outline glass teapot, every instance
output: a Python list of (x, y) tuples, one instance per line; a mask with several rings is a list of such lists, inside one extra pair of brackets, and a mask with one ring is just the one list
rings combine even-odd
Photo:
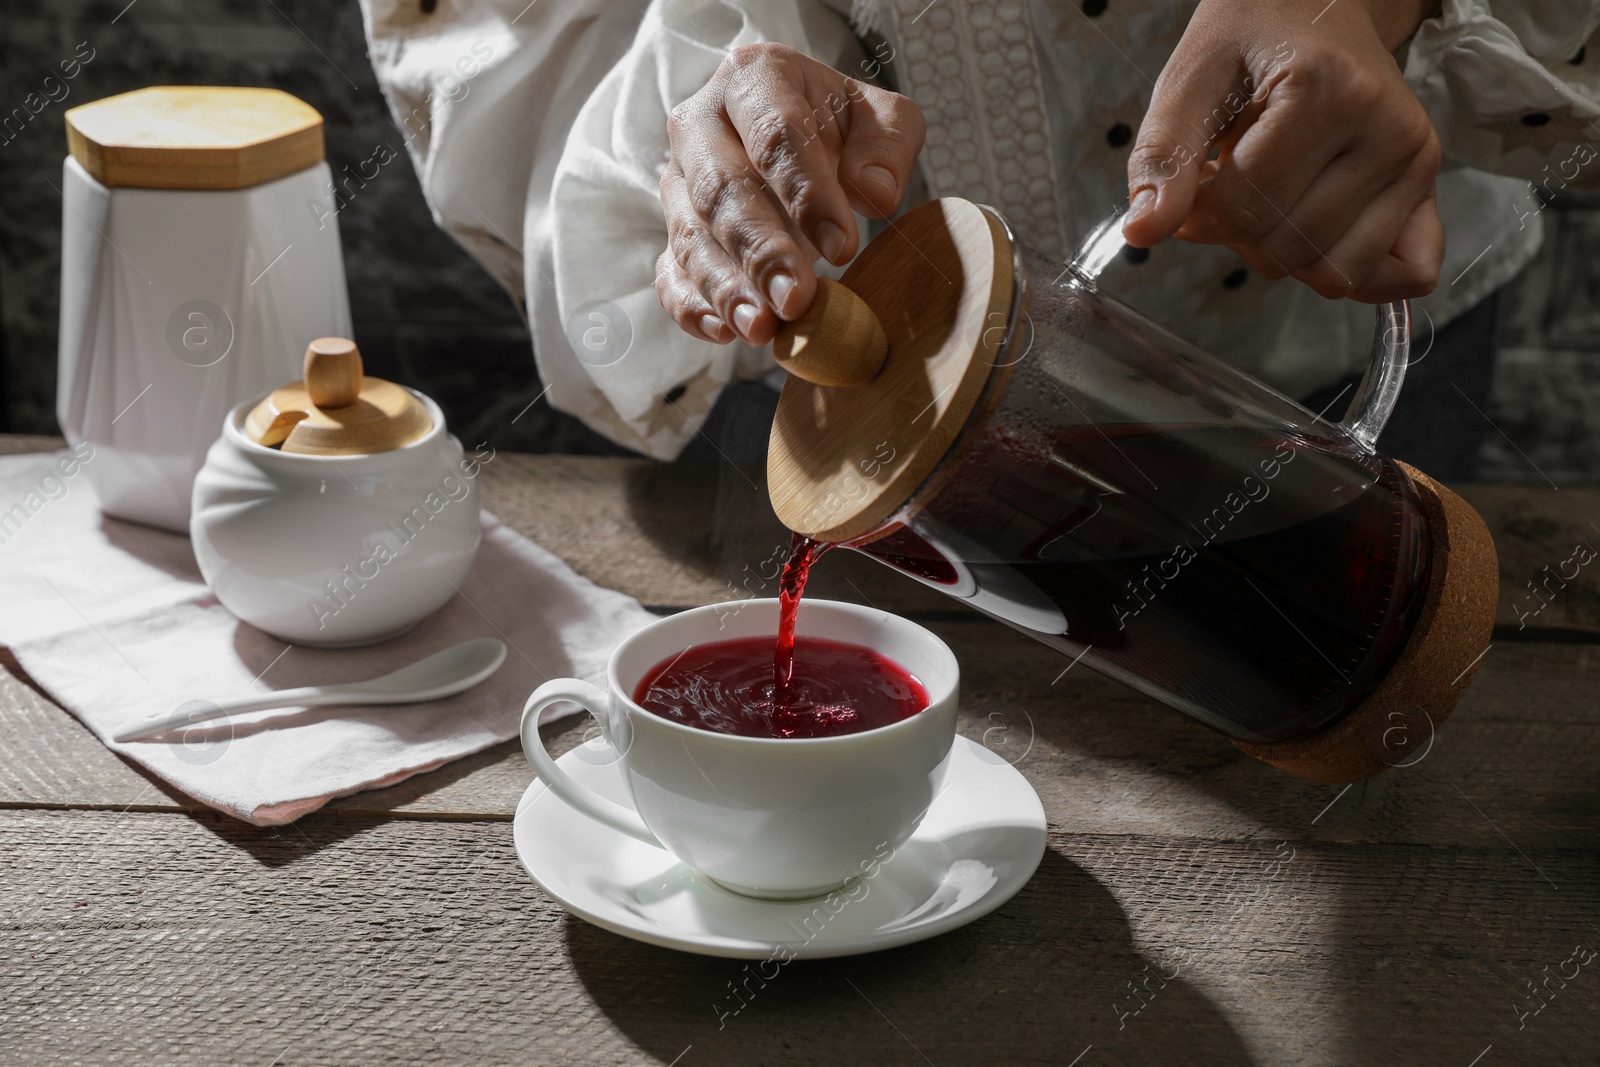
[(1370, 367), (1341, 423), (1332, 423), (1178, 337), (1096, 288), (1099, 273), (1123, 247), (1120, 211), (1096, 228), (1064, 268), (1020, 244), (997, 211), (950, 197), (922, 205), (894, 222), (774, 343), (774, 355), (790, 372), (774, 423), (768, 462), (769, 492), (780, 519), (799, 534), (862, 552), (1221, 732), (1254, 755), (1318, 780), (1349, 781), (1416, 758), (1463, 691), (1491, 630), (1498, 581), (1493, 546), (1480, 518), (1453, 493), (1373, 448), (1401, 387), (1410, 348), (1407, 305), (1378, 306)]

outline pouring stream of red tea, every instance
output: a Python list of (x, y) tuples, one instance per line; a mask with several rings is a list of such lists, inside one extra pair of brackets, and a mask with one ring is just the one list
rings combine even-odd
[[(924, 710), (930, 701), (925, 686), (905, 668), (872, 648), (812, 635), (796, 635), (797, 611), (811, 565), (832, 545), (795, 534), (780, 583), (780, 624), (777, 639), (751, 637), (702, 643), (662, 661), (642, 676), (633, 696), (643, 709), (683, 725), (735, 735), (784, 738), (821, 738), (873, 729), (900, 721)], [(773, 654), (770, 667), (765, 664), (766, 652)]]
[(799, 605), (812, 565), (831, 546), (795, 532), (792, 536), (790, 551), (781, 574), (779, 595), (780, 603), (780, 617), (773, 664), (773, 707), (776, 714), (788, 714), (790, 705), (790, 685), (793, 675), (796, 619)]

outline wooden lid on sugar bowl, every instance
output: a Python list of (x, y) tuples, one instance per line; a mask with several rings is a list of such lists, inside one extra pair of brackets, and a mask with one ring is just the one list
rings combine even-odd
[(108, 186), (151, 188), (227, 190), (245, 188), (301, 171), (324, 160), (323, 119), (314, 108), (286, 92), (265, 88), (193, 86), (157, 86), (105, 98), (70, 109), (65, 114), (69, 152), (97, 181)]
[(909, 498), (944, 458), (978, 403), (1007, 330), (1016, 284), (1013, 243), (1000, 219), (975, 204), (955, 197), (926, 202), (897, 220), (858, 256), (839, 282), (820, 280), (818, 296), (804, 317), (782, 327), (772, 349), (779, 365), (789, 371), (771, 432), (767, 470), (770, 499), (778, 516), (791, 530), (825, 542), (847, 542), (880, 526)]
[(433, 422), (426, 407), (412, 392), (387, 380), (365, 376), (357, 345), (345, 338), (327, 337), (312, 341), (305, 354), (304, 379), (275, 390), (247, 415), (245, 434), (256, 443), (288, 453), (328, 456), (368, 454), (392, 450), (419, 440), (432, 430)]

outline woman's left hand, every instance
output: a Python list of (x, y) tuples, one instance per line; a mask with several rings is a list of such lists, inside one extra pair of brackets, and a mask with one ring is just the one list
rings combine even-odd
[(1404, 80), (1392, 54), (1439, 5), (1433, 0), (1203, 0), (1158, 81), (1128, 166), (1131, 209), (1123, 232), (1130, 243), (1146, 248), (1173, 236), (1200, 243), (1226, 245), (1267, 278), (1293, 276), (1326, 297), (1378, 302), (1425, 295), (1436, 286), (1445, 243), (1434, 196), (1441, 146), (1427, 114)]

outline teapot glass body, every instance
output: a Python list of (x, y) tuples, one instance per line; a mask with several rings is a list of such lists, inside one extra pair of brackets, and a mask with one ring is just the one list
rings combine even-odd
[(1274, 742), (1305, 736), (1331, 724), (1367, 696), (1395, 660), (1419, 617), (1429, 588), (1430, 535), (1416, 489), (1405, 469), (1372, 448), (1400, 386), (1408, 351), (1408, 311), (1403, 303), (1378, 308), (1372, 365), (1343, 423), (1331, 423), (1096, 290), (1097, 273), (1122, 247), (1119, 215), (1098, 228), (1066, 268), (1013, 242), (1016, 287), (1006, 332), (976, 408), (940, 465), (885, 524), (848, 544), (1241, 741)]

